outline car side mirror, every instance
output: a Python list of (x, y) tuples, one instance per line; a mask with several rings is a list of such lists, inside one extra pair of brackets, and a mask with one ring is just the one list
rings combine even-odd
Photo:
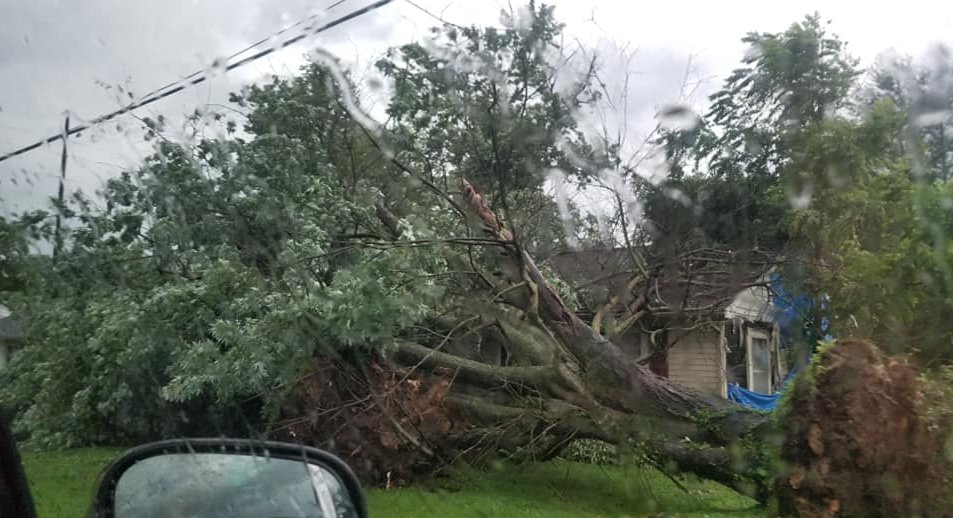
[(122, 454), (105, 469), (95, 491), (91, 512), (92, 518), (138, 518), (191, 517), (214, 518), (367, 518), (366, 505), (359, 481), (349, 467), (334, 455), (315, 448), (278, 442), (231, 439), (178, 439), (152, 443), (134, 448)]

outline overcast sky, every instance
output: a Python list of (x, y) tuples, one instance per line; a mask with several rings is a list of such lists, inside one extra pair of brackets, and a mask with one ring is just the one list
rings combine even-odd
[[(0, 0), (0, 15), (5, 23), (0, 35), (0, 155), (60, 130), (67, 109), (75, 120), (92, 118), (119, 107), (114, 94), (100, 86), (126, 84), (139, 95), (198, 70), (208, 69), (213, 62), (312, 14), (328, 20), (370, 3), (366, 0), (347, 0), (325, 13), (332, 0)], [(555, 3), (557, 17), (567, 24), (566, 34), (588, 44), (604, 46), (608, 39), (638, 50), (630, 66), (632, 131), (636, 133), (651, 125), (656, 105), (676, 100), (688, 60), (692, 59), (693, 77), (712, 78), (699, 94), (707, 93), (734, 67), (744, 50), (739, 40), (747, 31), (780, 31), (813, 10), (832, 20), (832, 30), (849, 42), (849, 50), (867, 64), (888, 47), (919, 57), (932, 45), (953, 41), (953, 4), (915, 0), (891, 3), (833, 1), (745, 2), (678, 1), (638, 2), (569, 0)], [(244, 83), (273, 74), (292, 74), (309, 48), (325, 48), (342, 58), (350, 66), (363, 65), (390, 46), (422, 38), (436, 21), (403, 0), (397, 0), (383, 8), (289, 48), (271, 57), (150, 106), (140, 116), (160, 114), (175, 118), (205, 103), (220, 101)], [(136, 120), (125, 117), (69, 142), (68, 188), (94, 192), (106, 178), (139, 161), (148, 149), (141, 144)], [(56, 192), (60, 146), (56, 144), (0, 164), (0, 214), (36, 207)], [(417, 0), (418, 4), (458, 24), (497, 24), (503, 3), (490, 0)], [(703, 96), (691, 100), (700, 108)]]

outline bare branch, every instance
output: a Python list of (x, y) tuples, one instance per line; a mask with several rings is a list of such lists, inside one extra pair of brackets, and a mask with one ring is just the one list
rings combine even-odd
[(491, 385), (503, 383), (512, 383), (523, 384), (536, 387), (545, 387), (560, 383), (556, 372), (552, 367), (536, 366), (499, 366), (464, 358), (450, 354), (437, 351), (413, 342), (402, 341), (397, 344), (399, 355), (419, 361), (422, 365), (430, 367), (445, 368), (458, 371), (460, 377), (472, 382), (484, 385)]

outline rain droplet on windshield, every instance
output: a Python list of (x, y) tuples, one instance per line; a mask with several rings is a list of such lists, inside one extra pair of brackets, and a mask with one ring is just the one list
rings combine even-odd
[(763, 55), (763, 51), (761, 45), (752, 44), (745, 49), (743, 56), (744, 61), (750, 62), (759, 59)]
[(692, 109), (687, 106), (679, 104), (666, 104), (659, 107), (657, 114), (659, 125), (662, 129), (670, 131), (690, 131), (696, 128), (700, 121), (699, 117)]
[(575, 232), (566, 181), (566, 176), (564, 172), (558, 169), (551, 169), (547, 175), (547, 179), (552, 185), (554, 189), (557, 206), (562, 223), (565, 236), (568, 245), (574, 249), (578, 249), (581, 245), (577, 237)]
[(796, 210), (805, 209), (810, 206), (812, 199), (812, 189), (806, 185), (800, 189), (792, 189), (788, 191), (788, 198), (792, 208)]
[(939, 125), (949, 120), (953, 115), (953, 110), (949, 104), (940, 99), (927, 99), (917, 103), (911, 108), (911, 123), (915, 126), (922, 128)]
[(282, 39), (279, 34), (275, 34), (268, 38), (268, 45), (271, 49), (275, 50), (279, 50), (282, 46)]
[(227, 64), (227, 60), (224, 58), (217, 58), (213, 60), (209, 68), (209, 75), (212, 76), (218, 75), (226, 71)]
[(383, 89), (383, 82), (380, 77), (375, 76), (371, 76), (366, 79), (366, 83), (369, 89), (376, 91)]

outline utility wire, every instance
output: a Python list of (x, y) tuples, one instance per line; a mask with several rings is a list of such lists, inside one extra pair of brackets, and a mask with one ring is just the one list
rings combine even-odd
[[(248, 45), (242, 49), (235, 52), (224, 58), (224, 62), (226, 63), (247, 52), (262, 45), (270, 40), (279, 36), (307, 22), (316, 19), (316, 14), (306, 18), (299, 20), (293, 24), (283, 28), (272, 35), (261, 39)], [(175, 86), (184, 81), (187, 81), (202, 74), (204, 71), (196, 71), (196, 72), (160, 87), (140, 96), (137, 102), (160, 93), (162, 91)], [(324, 10), (328, 11), (349, 0), (338, 0)]]
[(465, 27), (455, 23), (449, 21), (443, 18), (442, 15), (438, 15), (428, 10), (412, 0), (405, 0), (408, 4), (445, 25), (449, 25), (459, 29), (465, 29)]
[[(96, 118), (88, 123), (73, 127), (66, 132), (49, 137), (0, 156), (0, 162), (10, 159), (85, 130), (134, 110), (145, 106), (184, 90), (189, 87), (205, 82), (210, 78), (209, 74), (195, 75), (200, 73), (195, 73), (182, 80), (171, 84), (178, 84), (174, 87), (147, 97), (117, 110)], [(248, 57), (225, 66), (223, 72), (231, 71), (298, 42), (311, 35), (320, 33), (378, 9), (394, 1), (392, 0), (379, 0), (373, 3), (335, 19), (311, 31), (300, 34), (284, 41), (280, 44), (260, 51)], [(268, 40), (266, 39), (250, 47), (252, 48)], [(342, 0), (333, 5), (337, 5), (347, 0)], [(247, 48), (238, 53), (246, 51)]]

